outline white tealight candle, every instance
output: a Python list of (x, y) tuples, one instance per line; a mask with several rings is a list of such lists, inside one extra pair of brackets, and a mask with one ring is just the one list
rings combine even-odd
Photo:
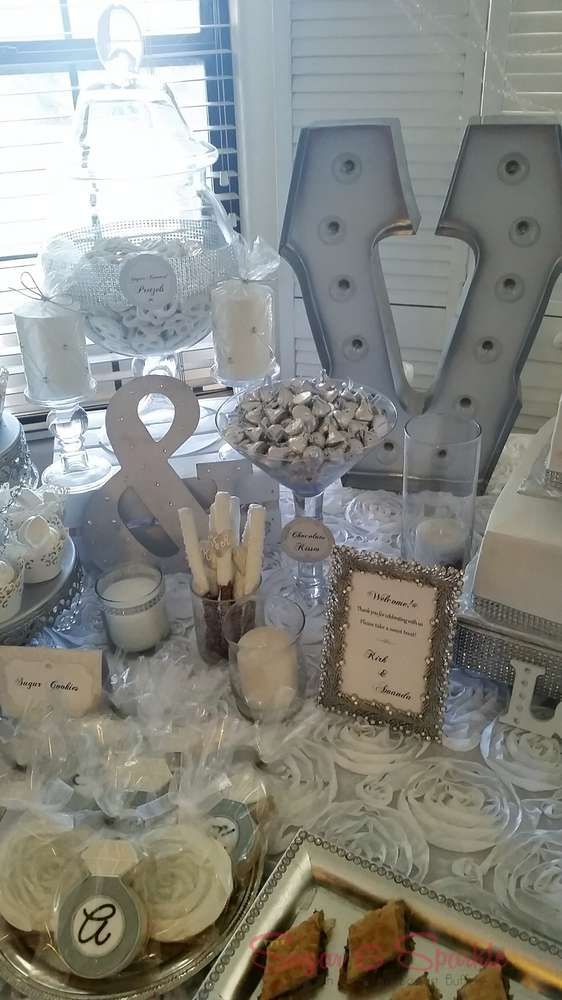
[(416, 527), (414, 557), (417, 562), (427, 566), (439, 565), (444, 566), (452, 566), (462, 570), (464, 564), (465, 554), (468, 538), (468, 533), (464, 524), (452, 518), (442, 517), (435, 517), (422, 520)]
[[(106, 627), (110, 638), (117, 647), (129, 652), (140, 652), (154, 646), (169, 634), (169, 621), (166, 613), (164, 590), (154, 575), (144, 574), (139, 566), (139, 575), (124, 574), (122, 578), (104, 581), (98, 581), (97, 590), (105, 615)], [(108, 577), (114, 577), (116, 573), (111, 573)]]
[(249, 631), (242, 636), (238, 645), (237, 661), (241, 692), (250, 709), (283, 713), (291, 706), (297, 694), (298, 684), (298, 661), (296, 644), (288, 632), (282, 629), (271, 626), (262, 626)]

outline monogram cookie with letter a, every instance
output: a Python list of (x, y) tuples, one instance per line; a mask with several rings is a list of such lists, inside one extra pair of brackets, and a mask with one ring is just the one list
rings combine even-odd
[(146, 938), (147, 923), (145, 909), (137, 895), (118, 878), (89, 876), (68, 893), (61, 902), (56, 931), (57, 945), (61, 958), (74, 974), (87, 979), (101, 979), (115, 974), (131, 963), (138, 954)]
[(62, 895), (59, 901), (56, 925), (56, 941), (60, 956), (73, 973), (85, 979), (101, 979), (114, 975), (130, 964), (139, 953), (146, 939), (148, 922), (145, 907), (136, 892), (122, 882), (120, 876), (134, 866), (138, 860), (136, 853), (128, 842), (100, 838), (89, 845), (82, 853), (82, 859), (90, 870), (90, 874)]

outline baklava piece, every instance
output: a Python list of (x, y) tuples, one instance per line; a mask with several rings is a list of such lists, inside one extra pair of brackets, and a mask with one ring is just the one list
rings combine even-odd
[(391, 901), (380, 908), (369, 912), (361, 919), (349, 927), (344, 959), (339, 978), (339, 990), (353, 990), (372, 984), (383, 967), (388, 967), (394, 963), (404, 965), (403, 959), (407, 951), (406, 910), (403, 901)]
[(467, 981), (457, 994), (457, 1000), (508, 1000), (509, 995), (501, 966), (497, 965), (487, 965), (472, 979)]
[(273, 1000), (308, 996), (317, 987), (324, 983), (326, 976), (325, 947), (327, 935), (323, 911), (316, 911), (307, 920), (291, 928), (268, 945), (260, 1000)]
[(414, 982), (399, 989), (392, 995), (391, 1000), (441, 1000), (442, 995), (428, 977), (426, 972), (422, 976), (417, 978)]

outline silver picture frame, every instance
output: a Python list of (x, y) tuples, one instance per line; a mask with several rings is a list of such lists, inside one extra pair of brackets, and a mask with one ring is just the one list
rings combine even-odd
[[(402, 731), (416, 733), (428, 740), (441, 742), (443, 713), (448, 690), (448, 676), (451, 663), (457, 609), (462, 589), (462, 573), (451, 567), (425, 567), (418, 563), (389, 558), (381, 554), (355, 550), (346, 546), (336, 546), (332, 554), (329, 595), (326, 609), (327, 619), (321, 659), (321, 675), (318, 701), (325, 709), (375, 724), (387, 724)], [(345, 660), (353, 572), (371, 573), (383, 579), (401, 580), (432, 587), (436, 592), (436, 601), (425, 663), (423, 707), (420, 713), (398, 708), (381, 701), (368, 701), (344, 691), (342, 685), (342, 673)]]

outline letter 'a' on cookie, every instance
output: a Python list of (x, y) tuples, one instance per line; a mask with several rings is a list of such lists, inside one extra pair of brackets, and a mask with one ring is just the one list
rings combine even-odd
[(502, 969), (499, 965), (489, 965), (481, 969), (477, 976), (467, 981), (465, 985), (457, 992), (457, 1000), (508, 1000), (509, 994), (506, 988), (506, 981)]
[(318, 986), (324, 983), (327, 971), (324, 956), (327, 932), (323, 911), (316, 911), (307, 920), (291, 928), (268, 945), (260, 1000), (275, 1000), (279, 998), (293, 996), (299, 991)]
[(340, 990), (354, 990), (372, 984), (382, 968), (398, 962), (404, 954), (406, 947), (406, 907), (402, 901), (392, 901), (379, 908), (370, 912), (349, 927), (344, 959), (338, 983)]

